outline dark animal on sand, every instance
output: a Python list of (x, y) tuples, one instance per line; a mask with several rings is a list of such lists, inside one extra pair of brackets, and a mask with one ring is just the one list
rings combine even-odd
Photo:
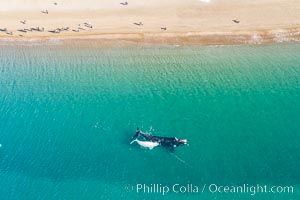
[[(34, 27), (29, 30), (31, 31), (36, 31), (43, 32), (44, 30), (44, 28), (36, 27)], [(25, 29), (24, 28), (24, 30), (25, 30)]]
[(231, 20), (235, 23), (240, 23), (240, 21), (238, 20)]
[(23, 32), (25, 33), (28, 32), (24, 29), (18, 29), (19, 32)]
[(93, 28), (92, 24), (90, 23), (84, 23), (84, 26), (88, 28)]
[(132, 24), (139, 26), (143, 26), (143, 23), (142, 22), (136, 23), (136, 22)]
[(55, 33), (60, 33), (61, 31), (61, 29), (57, 28), (58, 29), (48, 31), (48, 32)]

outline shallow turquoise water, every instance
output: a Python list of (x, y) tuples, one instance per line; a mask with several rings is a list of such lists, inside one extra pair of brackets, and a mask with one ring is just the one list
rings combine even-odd
[[(42, 46), (6, 46), (0, 50), (0, 145), (0, 199), (162, 199), (300, 199), (300, 170), (300, 43), (257, 46), (193, 47), (101, 48), (76, 46), (72, 47), (62, 47), (54, 45)], [(196, 193), (168, 193), (165, 197), (158, 193), (147, 194), (137, 193), (135, 187), (137, 183), (148, 184), (159, 184), (171, 186), (177, 183), (184, 185), (191, 183), (202, 189), (203, 184), (236, 185), (242, 184), (257, 185), (290, 185), (295, 187), (293, 194), (218, 194), (207, 191)], [(189, 139), (189, 146), (177, 148), (173, 154), (160, 147), (150, 150), (142, 149), (136, 145), (129, 145), (130, 139), (137, 127), (156, 135), (175, 136)]]

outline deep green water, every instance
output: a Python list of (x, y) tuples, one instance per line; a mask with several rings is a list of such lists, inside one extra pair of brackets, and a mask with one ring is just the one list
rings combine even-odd
[[(63, 48), (55, 45), (41, 46), (0, 46), (0, 145), (0, 200), (70, 199), (74, 200), (89, 199), (278, 199), (300, 199), (300, 43), (253, 46), (194, 47), (101, 48), (76, 46)], [(290, 185), (295, 187), (293, 194), (221, 194), (206, 192), (177, 194), (169, 192), (165, 197), (160, 194), (143, 194), (135, 192), (136, 183), (171, 185), (178, 183), (184, 185), (191, 183), (202, 189), (203, 184), (234, 185), (244, 184), (255, 185)], [(161, 147), (150, 150), (141, 149), (137, 144), (129, 145), (130, 139), (137, 127), (156, 135), (175, 136), (189, 139), (189, 146), (178, 147), (173, 154)]]

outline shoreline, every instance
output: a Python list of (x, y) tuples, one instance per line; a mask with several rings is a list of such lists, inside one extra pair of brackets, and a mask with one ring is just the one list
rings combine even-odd
[(81, 43), (96, 43), (97, 46), (119, 46), (117, 45), (126, 46), (146, 45), (173, 46), (192, 46), (239, 45), (254, 45), (287, 42), (296, 42), (300, 41), (300, 28), (294, 28), (290, 29), (267, 30), (261, 31), (251, 31), (219, 32), (187, 32), (151, 33), (103, 33), (95, 34), (96, 33), (87, 34), (89, 33), (77, 35), (73, 34), (66, 35), (44, 36), (16, 37), (8, 37), (0, 36), (0, 47), (5, 43), (25, 43), (23, 44), (34, 42), (47, 43), (52, 41), (64, 44)]
[(0, 3), (0, 40), (6, 39), (18, 41), (45, 40), (107, 40), (111, 42), (119, 42), (144, 44), (175, 45), (187, 46), (192, 45), (223, 45), (246, 44), (256, 44), (291, 41), (300, 41), (300, 1), (296, 2), (285, 0), (246, 0), (242, 1), (236, 0), (212, 0), (208, 1), (194, 0), (179, 1), (155, 0), (148, 1), (142, 0), (128, 0), (127, 5), (122, 5), (120, 0), (88, 0), (84, 2), (76, 0), (55, 3), (38, 0), (11, 0), (12, 2)]

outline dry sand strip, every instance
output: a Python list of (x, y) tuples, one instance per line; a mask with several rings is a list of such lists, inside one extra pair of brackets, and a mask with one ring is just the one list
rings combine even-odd
[(235, 0), (188, 0), (184, 1), (178, 0), (129, 0), (125, 1), (109, 0), (87, 0), (83, 1), (75, 0), (66, 1), (24, 0), (12, 0), (8, 2), (0, 2), (0, 39), (7, 39), (65, 39), (93, 39), (116, 40), (135, 42), (179, 45), (220, 44), (235, 44), (292, 41), (300, 39), (300, 1), (274, 0), (245, 0), (241, 1)]

